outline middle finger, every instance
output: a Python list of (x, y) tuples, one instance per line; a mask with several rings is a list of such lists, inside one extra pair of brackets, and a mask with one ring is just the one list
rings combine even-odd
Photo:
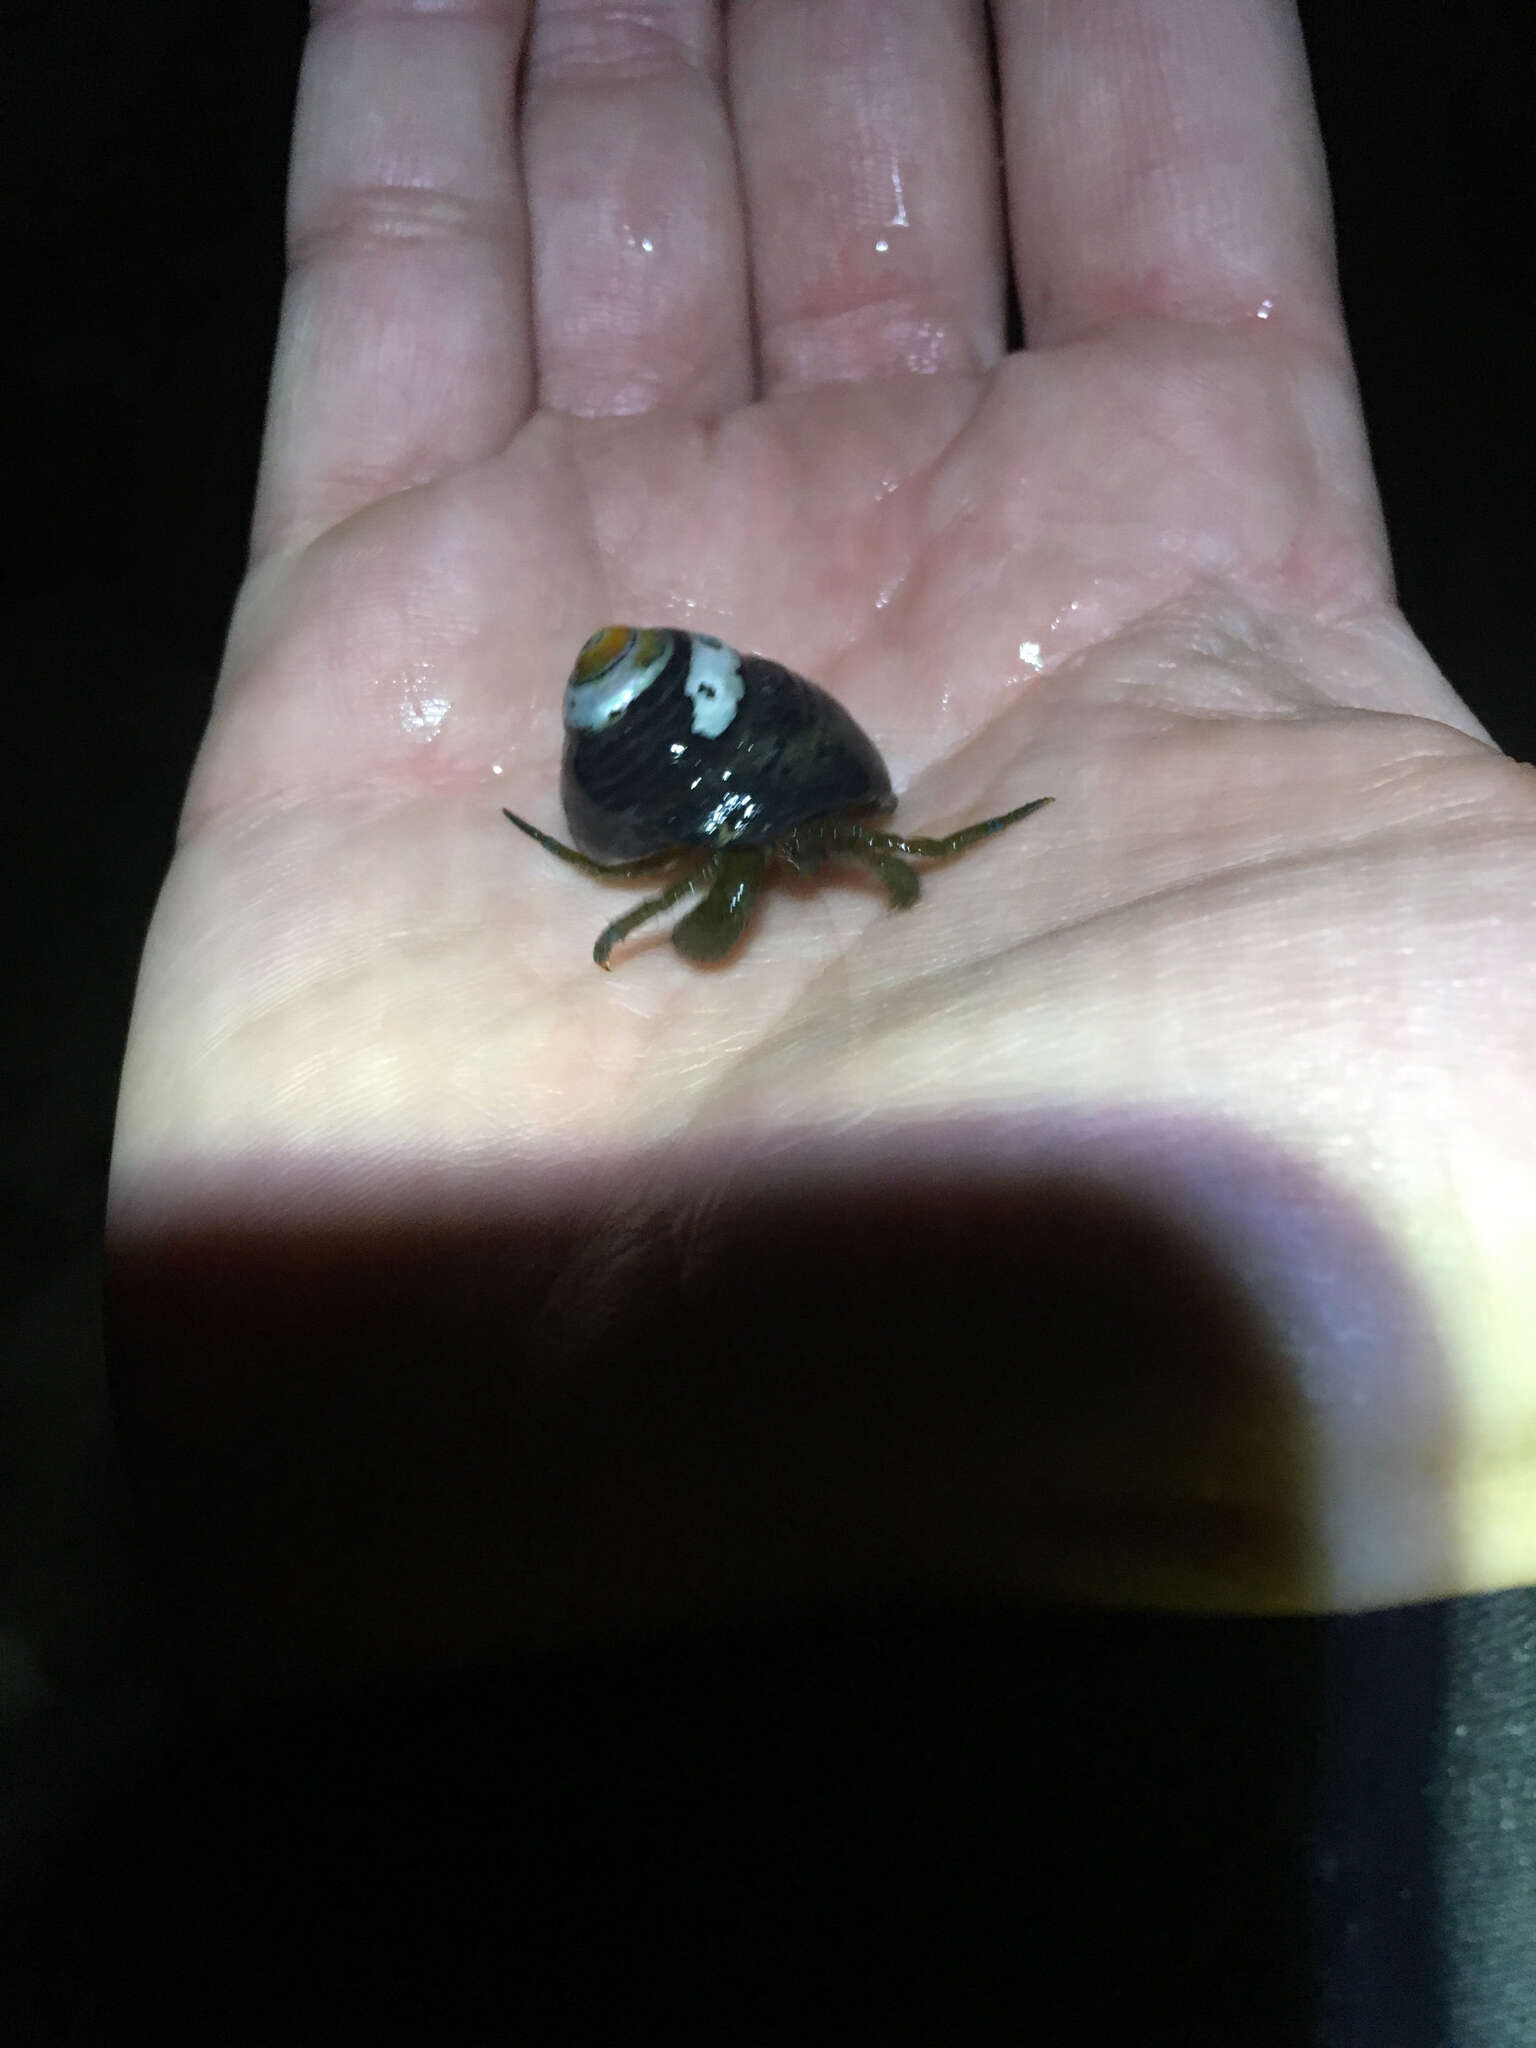
[(752, 369), (743, 235), (733, 143), (721, 95), (719, 10), (715, 0), (656, 0), (644, 9), (603, 0), (540, 0), (531, 32), (523, 100), (524, 158), (532, 239), (538, 394), (541, 404), (588, 416), (638, 413), (663, 405), (706, 419), (750, 397)]
[(729, 66), (751, 244), (762, 379), (769, 389), (908, 371), (975, 371), (998, 359), (1004, 344), (1001, 201), (997, 133), (983, 6), (976, 0), (740, 0), (731, 10)]

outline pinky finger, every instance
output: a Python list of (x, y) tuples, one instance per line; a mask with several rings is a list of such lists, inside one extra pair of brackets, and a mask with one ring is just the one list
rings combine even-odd
[(470, 14), (384, 0), (334, 0), (318, 9), (301, 76), (290, 194), (290, 264), (256, 516), (255, 553), (300, 543), (379, 497), (471, 462), (502, 444), (526, 416), (533, 391), (526, 224), (511, 121), (528, 0), (505, 0)]

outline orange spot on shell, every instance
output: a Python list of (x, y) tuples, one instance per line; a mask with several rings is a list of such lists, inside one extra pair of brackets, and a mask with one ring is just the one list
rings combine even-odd
[(632, 628), (621, 625), (611, 625), (598, 630), (589, 637), (578, 654), (573, 673), (573, 680), (579, 683), (589, 682), (605, 672), (622, 658), (635, 636)]

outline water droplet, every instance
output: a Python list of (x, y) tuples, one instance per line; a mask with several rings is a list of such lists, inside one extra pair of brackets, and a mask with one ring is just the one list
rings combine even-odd
[(416, 680), (405, 684), (400, 701), (399, 718), (402, 731), (430, 743), (437, 738), (452, 705), (446, 697), (427, 693)]
[(894, 209), (887, 225), (891, 227), (905, 227), (910, 225), (905, 206), (903, 187), (899, 167), (893, 163), (891, 169)]

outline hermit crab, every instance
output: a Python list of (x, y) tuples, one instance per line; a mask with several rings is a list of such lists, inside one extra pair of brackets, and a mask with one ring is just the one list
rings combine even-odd
[(819, 686), (764, 656), (737, 652), (711, 636), (679, 630), (612, 625), (593, 633), (581, 648), (565, 689), (562, 796), (572, 847), (508, 810), (505, 817), (549, 852), (593, 877), (625, 879), (682, 871), (601, 931), (592, 958), (606, 970), (615, 945), (686, 897), (702, 898), (671, 929), (672, 945), (698, 963), (723, 959), (742, 936), (773, 860), (812, 875), (830, 858), (859, 862), (875, 870), (897, 910), (916, 903), (921, 887), (908, 858), (944, 861), (1050, 803), (1043, 797), (939, 837), (913, 837), (877, 829), (871, 820), (896, 808), (888, 772), (873, 743), (844, 708)]

